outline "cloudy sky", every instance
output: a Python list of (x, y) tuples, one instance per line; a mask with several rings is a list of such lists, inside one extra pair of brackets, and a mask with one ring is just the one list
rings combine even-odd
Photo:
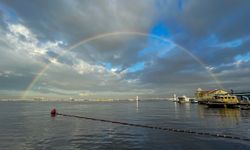
[(192, 95), (197, 88), (208, 89), (221, 88), (242, 91), (250, 90), (250, 1), (242, 0), (78, 0), (26, 0), (0, 0), (0, 98), (28, 98), (44, 96), (52, 98), (67, 98), (71, 97), (92, 98), (132, 98), (138, 95), (142, 97), (169, 97), (174, 93)]

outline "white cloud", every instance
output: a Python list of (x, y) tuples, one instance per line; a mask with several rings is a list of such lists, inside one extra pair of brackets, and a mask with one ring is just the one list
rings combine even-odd
[[(39, 42), (38, 43), (39, 39), (37, 39), (36, 35), (31, 32), (28, 28), (21, 24), (9, 24), (8, 26), (9, 32), (7, 32), (5, 37), (7, 42), (8, 41), (9, 41), (9, 45), (11, 45), (12, 49), (13, 50), (21, 54), (27, 55), (26, 54), (36, 60), (39, 58), (47, 59), (50, 63), (57, 65), (65, 65), (67, 64), (63, 64), (58, 61), (57, 57), (49, 57), (47, 54), (48, 51), (51, 51), (60, 56), (61, 56), (61, 54), (65, 53), (66, 49), (61, 48), (60, 45), (67, 45), (62, 41), (58, 41), (54, 42), (48, 41), (43, 43)], [(103, 66), (99, 65), (92, 65), (88, 63), (83, 60), (76, 58), (76, 53), (75, 53), (71, 51), (67, 56), (64, 57), (69, 57), (70, 59), (74, 59), (73, 62), (72, 68), (80, 74), (94, 73), (98, 73), (101, 74), (110, 72), (112, 75), (117, 74), (114, 72), (118, 69), (113, 68), (110, 70), (105, 69)]]
[[(65, 44), (61, 41), (52, 42), (50, 41), (44, 42), (39, 42), (39, 40), (35, 34), (31, 32), (28, 28), (21, 24), (8, 24), (8, 27), (9, 31), (6, 31), (5, 37), (4, 38), (6, 43), (11, 47), (13, 51), (20, 53), (22, 55), (32, 57), (32, 58), (37, 60), (37, 58), (44, 58), (49, 59), (47, 55), (47, 53), (49, 50), (54, 52), (56, 53), (60, 52), (61, 49), (59, 45), (61, 44)], [(53, 59), (52, 63), (55, 62)]]
[(9, 24), (8, 27), (11, 33), (17, 37), (24, 36), (26, 40), (32, 42), (32, 43), (36, 43), (38, 42), (35, 35), (32, 33), (31, 33), (29, 29), (24, 26), (20, 24)]
[(101, 66), (97, 65), (91, 65), (82, 60), (76, 60), (74, 65), (72, 66), (74, 70), (75, 69), (79, 74), (84, 74), (96, 72), (98, 73), (102, 73), (105, 72), (105, 68)]
[(213, 71), (215, 68), (211, 66), (206, 66), (206, 69), (210, 71)]
[(237, 60), (239, 61), (235, 61), (234, 64), (237, 68), (238, 67), (242, 64), (242, 60)]
[(61, 65), (56, 58), (48, 58), (49, 62), (54, 64), (57, 65)]

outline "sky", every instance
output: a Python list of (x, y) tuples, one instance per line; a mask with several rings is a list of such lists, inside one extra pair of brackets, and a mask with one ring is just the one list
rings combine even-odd
[(250, 1), (242, 0), (139, 0), (37, 0), (0, 0), (0, 99), (9, 98), (20, 98), (25, 99), (37, 97), (56, 98), (81, 98), (85, 99), (104, 98), (117, 98), (121, 99), (132, 98), (138, 95), (143, 98), (158, 97), (169, 97), (175, 94), (192, 96), (198, 87), (205, 90), (218, 89), (241, 91), (250, 91)]

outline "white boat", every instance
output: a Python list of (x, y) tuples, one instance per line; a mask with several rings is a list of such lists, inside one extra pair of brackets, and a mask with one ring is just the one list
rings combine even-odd
[(178, 102), (181, 103), (188, 103), (189, 102), (189, 98), (184, 95), (183, 96), (179, 96), (178, 98)]
[(188, 100), (192, 103), (198, 103), (198, 100), (194, 99), (195, 98), (191, 98)]

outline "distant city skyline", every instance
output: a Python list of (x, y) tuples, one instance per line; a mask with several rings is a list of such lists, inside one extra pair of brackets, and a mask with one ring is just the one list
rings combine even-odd
[(2, 0), (0, 4), (0, 99), (9, 98), (26, 99), (39, 97), (67, 99), (71, 97), (75, 98), (92, 99), (110, 98), (117, 99), (127, 99), (136, 97), (147, 98), (157, 97), (161, 98), (170, 97), (174, 94), (192, 96), (198, 87), (206, 90), (217, 89), (249, 91), (250, 77), (250, 1), (238, 1), (232, 0), (222, 1), (214, 0), (208, 1), (202, 0), (198, 1), (194, 0), (138, 0), (134, 1), (116, 0), (97, 0), (85, 1), (77, 0), (67, 1), (55, 0), (51, 1), (47, 0), (40, 1), (16, 0), (12, 1)]

